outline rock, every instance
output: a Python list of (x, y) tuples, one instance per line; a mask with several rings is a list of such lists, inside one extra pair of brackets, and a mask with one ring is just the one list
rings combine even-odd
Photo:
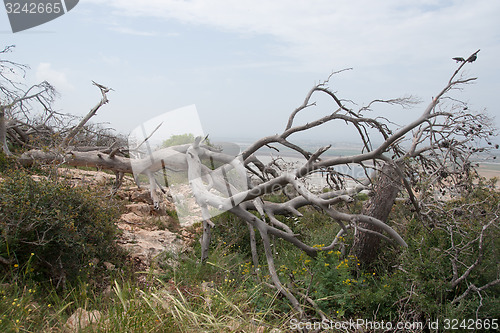
[(39, 181), (46, 180), (49, 178), (45, 176), (35, 175), (31, 175), (31, 177), (33, 180), (38, 182)]
[(132, 232), (124, 229), (119, 244), (131, 253), (131, 256), (134, 260), (139, 261), (149, 266), (156, 256), (163, 252), (167, 251), (173, 253), (178, 253), (183, 247), (183, 241), (178, 238), (176, 234), (166, 230), (151, 230), (137, 229)]
[(201, 284), (201, 290), (204, 297), (203, 298), (205, 301), (207, 306), (210, 306), (212, 303), (212, 297), (215, 291), (215, 287), (213, 283), (214, 282), (206, 282), (206, 281)]
[(101, 186), (106, 186), (110, 184), (115, 180), (115, 176), (102, 171), (95, 171), (85, 170), (70, 168), (59, 168), (58, 171), (61, 177), (68, 179), (74, 185), (91, 184)]
[(135, 225), (139, 225), (143, 223), (144, 219), (144, 217), (138, 215), (133, 212), (128, 212), (130, 213), (123, 214), (119, 219), (129, 224)]
[(149, 190), (137, 190), (133, 192), (132, 192), (130, 196), (130, 200), (133, 202), (141, 202), (151, 204), (153, 204)]
[(227, 325), (229, 331), (231, 332), (235, 332), (240, 331), (242, 324), (240, 321), (232, 319)]
[(101, 318), (101, 313), (96, 310), (92, 311), (88, 311), (82, 308), (78, 308), (68, 319), (65, 325), (66, 329), (70, 332), (78, 332), (84, 329), (90, 325), (93, 325), (99, 322)]
[(111, 263), (107, 262), (103, 262), (103, 264), (107, 270), (111, 271), (115, 269), (115, 265)]
[(112, 293), (112, 289), (110, 285), (108, 285), (103, 291), (103, 296), (108, 297), (110, 297)]
[(108, 178), (109, 177), (107, 177), (101, 173), (99, 173), (95, 175), (95, 182), (99, 185), (103, 186), (106, 185)]
[(143, 203), (132, 203), (134, 204), (129, 204), (125, 206), (128, 212), (131, 212), (139, 216), (149, 216), (149, 215), (151, 212), (151, 208), (149, 204)]
[(214, 290), (215, 287), (213, 282), (211, 281), (205, 281), (203, 282), (202, 282), (201, 286), (200, 286), (203, 293), (208, 294), (212, 294)]
[(189, 230), (183, 229), (182, 228), (181, 235), (181, 236), (183, 240), (187, 246), (191, 246), (195, 243), (196, 239), (196, 233), (188, 231)]
[(256, 333), (264, 333), (265, 331), (265, 327), (263, 326), (257, 326), (255, 330)]

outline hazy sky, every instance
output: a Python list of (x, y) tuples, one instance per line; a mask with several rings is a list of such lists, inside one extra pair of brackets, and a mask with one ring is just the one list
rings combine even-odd
[[(486, 108), (491, 115), (500, 116), (497, 101), (500, 90), (500, 1), (488, 0), (441, 1), (437, 0), (286, 0), (148, 0), (83, 0), (67, 14), (44, 25), (16, 34), (11, 33), (5, 10), (0, 9), (0, 38), (3, 45), (16, 44), (16, 49), (8, 58), (32, 66), (28, 78), (31, 82), (49, 80), (61, 94), (55, 107), (66, 112), (83, 115), (100, 99), (100, 93), (90, 82), (94, 80), (116, 90), (109, 94), (110, 103), (99, 112), (93, 121), (104, 122), (126, 134), (139, 124), (170, 110), (195, 104), (205, 132), (218, 137), (256, 137), (276, 133), (283, 130), (290, 112), (301, 103), (309, 89), (334, 71), (350, 67), (354, 69), (335, 76), (329, 85), (342, 98), (351, 100), (361, 106), (376, 98), (388, 99), (412, 94), (427, 102), (442, 88), (457, 65), (451, 58), (457, 56), (466, 57), (481, 48), (476, 62), (467, 67), (468, 74), (479, 78), (476, 84), (467, 86), (460, 96), (478, 110)], [(377, 109), (373, 115), (382, 112), (401, 124), (408, 122), (425, 107), (425, 103), (413, 109)], [(342, 125), (333, 124), (313, 132), (311, 137), (335, 140), (348, 138), (350, 132)], [(328, 110), (325, 103), (298, 120), (305, 121), (322, 115)]]

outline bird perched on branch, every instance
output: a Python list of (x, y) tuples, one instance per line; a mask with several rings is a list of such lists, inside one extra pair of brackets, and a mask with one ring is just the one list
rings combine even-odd
[(471, 63), (475, 61), (477, 58), (477, 54), (479, 51), (479, 50), (477, 51), (470, 56), (467, 60), (467, 62)]
[(462, 57), (455, 57), (451, 59), (455, 60), (458, 64), (458, 62), (467, 62), (471, 63), (475, 61), (477, 58), (477, 53), (481, 50), (477, 50), (477, 51), (467, 58), (467, 60)]

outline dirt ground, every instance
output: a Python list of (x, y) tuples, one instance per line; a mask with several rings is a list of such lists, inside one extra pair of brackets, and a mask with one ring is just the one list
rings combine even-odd
[(484, 177), (488, 179), (495, 177), (497, 177), (500, 181), (500, 164), (493, 163), (490, 163), (486, 164), (481, 164), (479, 168), (478, 169), (479, 174)]

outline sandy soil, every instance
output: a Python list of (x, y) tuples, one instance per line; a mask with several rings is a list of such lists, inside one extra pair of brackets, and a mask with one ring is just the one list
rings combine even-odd
[(478, 169), (479, 174), (484, 177), (488, 179), (495, 177), (499, 178), (500, 181), (500, 165), (492, 164), (485, 164), (480, 166)]

